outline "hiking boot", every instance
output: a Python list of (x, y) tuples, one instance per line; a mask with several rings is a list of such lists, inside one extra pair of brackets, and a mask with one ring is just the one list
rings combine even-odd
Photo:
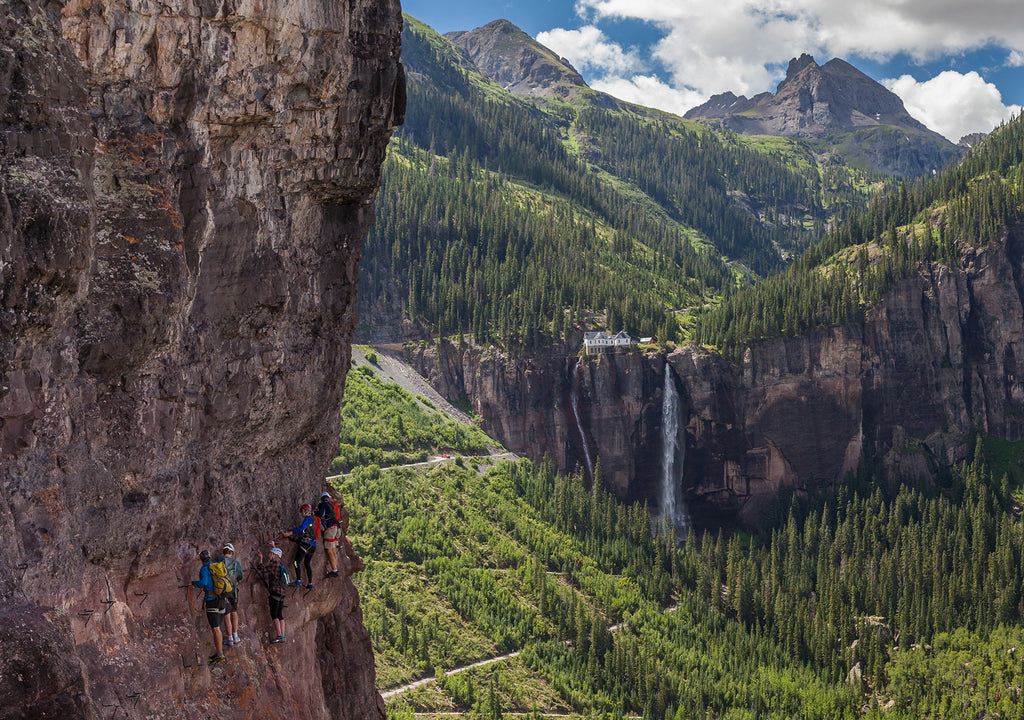
[(306, 586), (307, 590), (313, 591), (312, 590), (314, 589), (314, 585), (311, 583), (307, 585)]
[(212, 665), (224, 662), (226, 661), (226, 657), (222, 654), (216, 654), (210, 657), (210, 664)]
[(300, 581), (298, 580), (289, 583), (289, 586), (300, 587), (304, 584)]
[(229, 636), (223, 640), (223, 645), (226, 647), (230, 647), (234, 644), (234, 640)]
[(339, 574), (337, 570), (335, 570), (327, 573), (326, 578), (329, 578), (338, 577)]
[(286, 637), (282, 635), (271, 640), (271, 643), (279, 643), (284, 642), (286, 641)]

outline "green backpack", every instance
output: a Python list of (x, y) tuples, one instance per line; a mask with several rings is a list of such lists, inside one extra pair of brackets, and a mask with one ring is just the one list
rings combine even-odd
[(211, 575), (215, 594), (218, 596), (223, 596), (232, 592), (233, 588), (231, 581), (228, 576), (228, 570), (224, 562), (210, 563), (209, 568)]

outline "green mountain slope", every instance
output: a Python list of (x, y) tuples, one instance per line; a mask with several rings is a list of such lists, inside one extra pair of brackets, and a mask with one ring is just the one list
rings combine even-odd
[(393, 142), (376, 208), (378, 220), (366, 242), (360, 276), (360, 311), (363, 337), (392, 340), (461, 333), (509, 348), (531, 350), (560, 342), (578, 325), (624, 327), (633, 334), (676, 339), (683, 310), (711, 303), (740, 277), (777, 272), (791, 255), (807, 247), (827, 224), (866, 200), (869, 176), (818, 158), (793, 141), (777, 139), (762, 142), (708, 129), (664, 113), (610, 101), (592, 91), (578, 94), (571, 103), (548, 99), (537, 105), (518, 99), (476, 71), (449, 41), (407, 16), (402, 49), (409, 80), (407, 121)]
[(864, 211), (853, 213), (849, 220), (808, 251), (784, 273), (729, 296), (719, 307), (701, 318), (696, 336), (701, 342), (719, 347), (729, 354), (737, 357), (747, 343), (766, 338), (801, 335), (814, 328), (860, 321), (866, 309), (880, 301), (884, 293), (898, 281), (937, 266), (960, 268), (962, 249), (1002, 241), (1010, 227), (1024, 219), (1024, 121), (1019, 118), (996, 131), (971, 150), (962, 163), (943, 170), (934, 177), (902, 185), (899, 190), (877, 199)]
[(446, 418), (428, 399), (413, 396), (396, 385), (378, 377), (373, 361), (378, 357), (370, 352), (368, 362), (358, 364), (347, 378), (339, 432), (340, 448), (330, 467), (331, 473), (346, 473), (359, 466), (378, 465), (399, 465), (425, 461), (431, 455), (455, 452), (471, 454), (485, 454), (491, 441), (479, 428), (465, 426)]

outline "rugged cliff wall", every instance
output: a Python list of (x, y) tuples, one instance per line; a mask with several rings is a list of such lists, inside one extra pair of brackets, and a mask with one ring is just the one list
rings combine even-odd
[[(658, 356), (646, 357), (638, 353), (596, 355), (580, 360), (574, 352), (566, 351), (515, 361), (496, 350), (447, 344), (435, 345), (406, 345), (405, 359), (449, 399), (468, 399), (486, 431), (513, 451), (539, 461), (547, 452), (560, 470), (589, 472), (580, 434), (581, 429), (595, 462), (600, 461), (604, 482), (623, 500), (654, 500), (656, 489), (645, 481), (655, 476), (660, 466), (660, 422), (662, 387), (660, 370), (664, 363)], [(574, 413), (573, 394), (579, 413), (579, 428)]]
[(766, 502), (782, 484), (800, 488), (840, 482), (867, 457), (907, 474), (933, 478), (939, 467), (966, 457), (971, 431), (1011, 440), (1024, 439), (1024, 228), (1014, 227), (1002, 241), (968, 253), (959, 272), (938, 265), (893, 288), (863, 324), (818, 331), (807, 337), (765, 342), (750, 349), (739, 367), (695, 345), (667, 355), (631, 353), (587, 357), (578, 376), (570, 371), (576, 355), (515, 362), (449, 346), (407, 352), (419, 369), (449, 394), (469, 397), (485, 426), (513, 450), (538, 458), (547, 451), (563, 470), (583, 464), (574, 419), (568, 411), (572, 391), (578, 393), (581, 425), (602, 463), (606, 483), (623, 499), (645, 499), (657, 504), (661, 446), (660, 415), (664, 362), (671, 363), (677, 375), (687, 437), (683, 486), (689, 501), (739, 511), (741, 519), (756, 522)]
[(0, 8), (0, 444), (3, 490), (0, 506), (0, 717), (255, 717), (382, 718), (371, 652), (350, 574), (360, 566), (353, 554), (345, 559), (343, 576), (287, 601), (288, 644), (268, 646), (264, 590), (245, 584), (243, 642), (224, 666), (205, 667), (210, 647), (205, 619), (190, 610), (183, 584), (197, 576), (197, 550), (233, 541), (245, 565), (260, 541), (296, 522), (298, 503), (315, 499), (334, 448), (338, 407), (350, 354), (357, 266), (388, 137), (404, 111), (404, 85), (398, 60), (401, 19), (397, 0), (292, 1), (5, 0)]

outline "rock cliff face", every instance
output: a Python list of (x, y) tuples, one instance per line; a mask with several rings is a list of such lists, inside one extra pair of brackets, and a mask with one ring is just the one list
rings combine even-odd
[(589, 447), (599, 453), (604, 481), (621, 499), (652, 499), (645, 480), (658, 470), (661, 376), (655, 375), (657, 362), (637, 354), (599, 356), (582, 362), (577, 373), (578, 356), (562, 352), (513, 362), (497, 351), (465, 346), (460, 348), (446, 343), (439, 346), (406, 346), (405, 359), (448, 399), (469, 399), (485, 430), (512, 451), (539, 460), (548, 452), (559, 469), (589, 472), (580, 434), (573, 412), (573, 393), (580, 416), (580, 425)]
[(398, 59), (401, 18), (397, 0), (271, 2), (179, 0), (157, 5), (146, 0), (4, 0), (0, 16), (0, 445), (3, 496), (0, 502), (0, 718), (199, 717), (383, 718), (369, 642), (350, 575), (362, 565), (347, 545), (342, 576), (287, 601), (288, 644), (268, 646), (265, 590), (247, 581), (242, 588), (243, 642), (225, 665), (206, 667), (210, 644), (206, 620), (190, 609), (184, 585), (198, 574), (197, 552), (233, 541), (245, 566), (259, 543), (296, 522), (298, 503), (313, 501), (334, 448), (337, 411), (349, 360), (357, 266), (388, 137), (404, 111), (404, 84)]
[(671, 363), (678, 378), (686, 442), (683, 489), (700, 525), (702, 511), (725, 508), (753, 525), (768, 501), (782, 485), (803, 489), (842, 482), (867, 457), (911, 476), (932, 479), (940, 467), (968, 456), (971, 430), (1014, 441), (1024, 439), (1024, 227), (1014, 227), (1004, 240), (970, 252), (960, 272), (937, 266), (895, 287), (864, 323), (819, 331), (808, 337), (770, 341), (752, 348), (738, 367), (697, 346), (682, 348), (668, 355), (629, 353), (586, 357), (580, 374), (571, 373), (576, 357), (557, 356), (517, 363), (449, 347), (407, 353), (420, 369), (450, 394), (466, 394), (486, 427), (511, 449), (538, 459), (547, 451), (562, 470), (583, 464), (570, 406), (570, 393), (578, 392), (580, 425), (602, 463), (606, 484), (622, 499), (645, 499), (657, 506), (661, 445), (661, 409), (664, 362)]

